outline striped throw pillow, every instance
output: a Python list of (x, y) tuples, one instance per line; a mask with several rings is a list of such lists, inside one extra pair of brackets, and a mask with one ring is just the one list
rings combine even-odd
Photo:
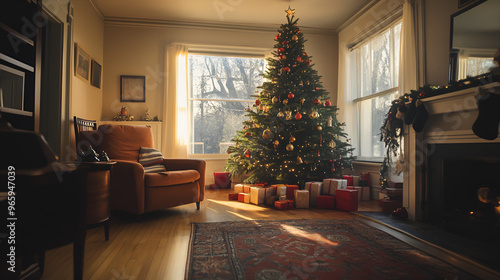
[(163, 164), (163, 156), (160, 151), (157, 150), (153, 148), (147, 148), (141, 147), (139, 153), (139, 163), (144, 166), (145, 173), (156, 173), (166, 171), (165, 167)]

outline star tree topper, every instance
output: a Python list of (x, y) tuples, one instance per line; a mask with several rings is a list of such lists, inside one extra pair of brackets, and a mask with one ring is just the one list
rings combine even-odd
[(291, 9), (289, 5), (289, 7), (287, 11), (286, 9), (285, 12), (286, 12), (288, 16), (293, 16), (295, 12), (295, 9)]

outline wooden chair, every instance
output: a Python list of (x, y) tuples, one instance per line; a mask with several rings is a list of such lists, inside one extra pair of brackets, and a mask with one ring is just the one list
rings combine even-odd
[[(111, 165), (105, 166), (100, 164), (86, 163), (81, 163), (85, 165), (90, 165), (90, 170), (93, 172), (89, 172), (87, 180), (89, 185), (87, 187), (87, 228), (94, 228), (104, 226), (105, 234), (105, 241), (109, 240), (109, 211), (110, 213), (109, 202), (110, 174)], [(93, 131), (97, 130), (97, 121), (84, 119), (73, 116), (74, 123), (75, 139), (76, 150), (80, 149), (78, 144), (81, 139), (79, 139), (80, 133), (84, 131)]]

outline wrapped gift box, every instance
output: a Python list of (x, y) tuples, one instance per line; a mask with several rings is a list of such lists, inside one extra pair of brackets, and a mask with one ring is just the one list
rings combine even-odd
[(361, 187), (362, 189), (362, 196), (361, 200), (371, 200), (371, 191), (369, 186), (363, 186)]
[(317, 196), (321, 194), (322, 187), (323, 183), (321, 182), (306, 182), (305, 187), (305, 189), (309, 191), (309, 202), (311, 207), (316, 206), (317, 206)]
[(349, 189), (337, 189), (336, 192), (336, 205), (337, 209), (347, 211), (357, 211), (358, 207), (358, 192), (357, 190)]
[(265, 183), (255, 183), (255, 186), (265, 187), (263, 188), (268, 187), (268, 184), (264, 182)]
[(238, 196), (238, 201), (246, 203), (250, 203), (250, 197), (251, 197), (250, 193), (239, 193)]
[(280, 195), (278, 199), (279, 201), (283, 201), (287, 200), (287, 199), (286, 195)]
[(334, 195), (318, 195), (317, 198), (317, 208), (322, 209), (335, 209), (336, 207), (336, 200)]
[(215, 184), (211, 184), (208, 186), (210, 190), (211, 188), (213, 190), (218, 188), (219, 187)]
[(270, 196), (266, 198), (266, 205), (271, 206), (273, 206), (275, 201), (279, 200), (279, 196), (277, 195), (272, 195), (274, 196)]
[(267, 188), (257, 186), (250, 188), (251, 199), (250, 202), (257, 205), (264, 204), (266, 200), (266, 197), (272, 196), (276, 194), (276, 189), (271, 187)]
[(238, 199), (238, 193), (231, 193), (228, 195), (228, 199), (230, 200), (234, 200), (237, 201)]
[(273, 185), (270, 187), (276, 188), (276, 194), (279, 195), (286, 195), (286, 186), (281, 184), (279, 185)]
[(286, 196), (288, 200), (294, 200), (294, 196), (295, 190), (297, 190), (299, 189), (298, 185), (286, 185)]
[(288, 209), (294, 209), (294, 205), (295, 201), (293, 200), (286, 200), (287, 203), (288, 201)]
[(227, 189), (231, 187), (230, 173), (228, 172), (214, 172), (215, 185), (219, 188), (222, 189)]
[(250, 187), (252, 187), (248, 184), (238, 184), (234, 186), (234, 192), (237, 193), (249, 193), (250, 191)]
[(295, 202), (295, 208), (309, 208), (309, 197), (310, 195), (308, 190), (295, 190), (294, 194)]
[(352, 186), (347, 188), (348, 189), (357, 190), (358, 192), (358, 202), (362, 200), (362, 187), (356, 186)]
[(283, 201), (277, 200), (279, 201), (275, 201), (275, 208), (281, 210), (287, 210), (292, 208), (290, 208), (290, 204), (289, 200), (285, 200)]
[(335, 191), (338, 189), (346, 189), (347, 187), (347, 180), (345, 179), (339, 179), (332, 178), (328, 179), (324, 179), (323, 181), (322, 190), (322, 194), (325, 195), (335, 195)]
[(367, 186), (371, 186), (371, 177), (369, 173), (367, 172), (361, 172), (360, 175), (360, 180), (363, 180), (367, 182)]
[(402, 207), (402, 202), (403, 201), (399, 200), (381, 199), (380, 201), (383, 213), (391, 213), (398, 208)]
[(346, 179), (347, 181), (347, 186), (359, 186), (359, 184), (360, 176), (352, 175), (343, 175), (343, 179)]

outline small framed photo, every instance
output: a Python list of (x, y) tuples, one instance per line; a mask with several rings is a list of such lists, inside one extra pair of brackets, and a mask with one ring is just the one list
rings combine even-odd
[(91, 78), (90, 82), (92, 86), (99, 88), (101, 88), (102, 71), (102, 67), (98, 62), (93, 59), (92, 58), (91, 65)]
[(122, 75), (120, 78), (120, 90), (121, 94), (120, 99), (121, 102), (145, 102), (145, 76), (137, 76)]
[(89, 81), (90, 69), (90, 63), (91, 57), (89, 53), (79, 44), (75, 42), (75, 75), (80, 78), (87, 82)]
[(478, 2), (478, 0), (458, 0), (458, 7), (461, 8), (469, 5), (475, 2)]

